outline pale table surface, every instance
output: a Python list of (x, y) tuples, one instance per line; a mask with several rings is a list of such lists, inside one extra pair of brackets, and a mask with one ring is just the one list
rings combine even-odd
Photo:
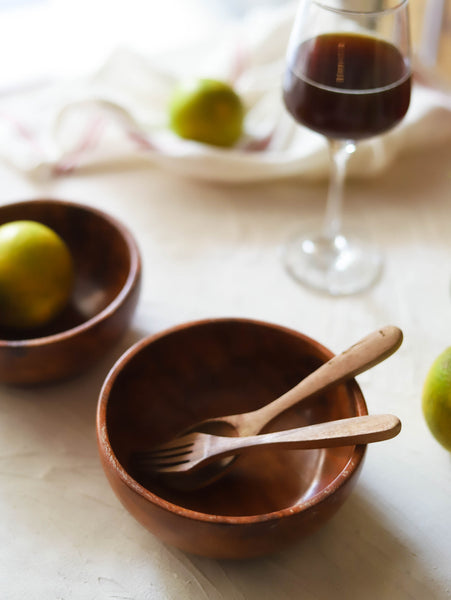
[[(399, 160), (381, 177), (349, 183), (345, 207), (345, 220), (381, 244), (387, 257), (382, 278), (372, 290), (358, 296), (334, 299), (313, 293), (294, 283), (281, 266), (280, 254), (284, 241), (301, 226), (323, 213), (326, 186), (293, 179), (253, 185), (223, 185), (187, 180), (153, 167), (97, 173), (88, 171), (38, 184), (0, 165), (0, 203), (39, 197), (63, 198), (96, 206), (121, 219), (135, 235), (143, 255), (144, 281), (142, 296), (129, 334), (92, 371), (72, 381), (31, 390), (0, 386), (0, 599), (5, 600), (181, 600), (349, 600), (443, 600), (451, 598), (451, 456), (431, 437), (421, 414), (421, 395), (424, 378), (434, 358), (451, 343), (451, 148), (440, 147), (426, 153), (417, 150)], [(376, 328), (391, 323), (403, 328), (405, 342), (392, 358), (358, 378), (371, 412), (393, 412), (401, 418), (404, 428), (396, 439), (369, 447), (363, 472), (350, 499), (322, 529), (277, 555), (239, 563), (190, 556), (165, 545), (141, 527), (122, 507), (107, 483), (98, 458), (95, 435), (95, 416), (98, 393), (108, 370), (125, 349), (144, 336), (188, 320), (219, 316), (243, 316), (279, 323), (307, 333), (337, 353)]]
[[(116, 215), (134, 232), (143, 253), (145, 287), (128, 337), (88, 374), (70, 382), (34, 389), (0, 387), (0, 594), (2, 599), (174, 599), (319, 600), (361, 598), (368, 600), (441, 599), (451, 598), (451, 524), (450, 519), (451, 457), (428, 432), (421, 413), (421, 389), (426, 372), (435, 356), (451, 343), (450, 247), (451, 233), (451, 147), (424, 154), (418, 151), (398, 161), (383, 177), (349, 184), (345, 218), (373, 235), (385, 249), (386, 264), (382, 279), (371, 291), (358, 296), (332, 299), (305, 290), (290, 279), (281, 266), (279, 253), (284, 240), (308, 219), (322, 214), (326, 186), (294, 180), (242, 186), (225, 186), (187, 180), (150, 167), (99, 174), (85, 172), (40, 185), (1, 167), (0, 201), (4, 203), (33, 197), (56, 197), (87, 203)], [(403, 420), (403, 430), (396, 439), (369, 448), (363, 473), (351, 498), (324, 528), (275, 556), (236, 563), (189, 556), (163, 544), (135, 522), (116, 499), (105, 478), (98, 459), (95, 436), (95, 409), (100, 386), (115, 359), (135, 340), (181, 322), (212, 316), (246, 316), (283, 324), (309, 334), (337, 352), (383, 324), (393, 323), (404, 329), (405, 341), (395, 356), (359, 378), (371, 412), (393, 412)]]

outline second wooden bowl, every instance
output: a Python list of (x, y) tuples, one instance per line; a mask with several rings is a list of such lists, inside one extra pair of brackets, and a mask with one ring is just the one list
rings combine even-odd
[(0, 225), (15, 220), (33, 220), (43, 223), (57, 232), (68, 245), (74, 260), (75, 282), (70, 303), (61, 315), (44, 327), (31, 330), (12, 330), (0, 327), (0, 382), (16, 384), (31, 384), (53, 381), (80, 373), (95, 363), (125, 332), (128, 327), (136, 306), (140, 290), (141, 268), (140, 254), (134, 238), (124, 226), (106, 213), (84, 205), (54, 199), (38, 199), (0, 206)]

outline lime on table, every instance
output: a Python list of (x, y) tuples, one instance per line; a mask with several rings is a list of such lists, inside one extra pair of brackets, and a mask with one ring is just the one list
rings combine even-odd
[(440, 354), (432, 364), (426, 378), (423, 389), (422, 400), (422, 407), (424, 416), (427, 424), (431, 432), (438, 442), (448, 450), (451, 451), (451, 346)]
[(169, 105), (169, 123), (172, 130), (182, 138), (198, 141), (207, 144), (225, 147), (231, 146), (236, 143), (241, 136), (243, 131), (244, 110), (241, 98), (228, 83), (212, 79), (199, 79), (186, 83), (180, 84), (174, 92)]
[(21, 220), (7, 223), (0, 227), (0, 325), (15, 328), (28, 328), (44, 325), (56, 316), (68, 302), (72, 290), (73, 266), (71, 254), (65, 242), (55, 231), (43, 224), (33, 221)]

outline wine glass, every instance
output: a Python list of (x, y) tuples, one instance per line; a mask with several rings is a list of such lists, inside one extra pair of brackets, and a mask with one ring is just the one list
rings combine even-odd
[(345, 236), (342, 230), (342, 200), (347, 160), (355, 152), (358, 141), (384, 133), (400, 122), (408, 110), (411, 91), (411, 69), (408, 0), (301, 0), (288, 45), (286, 69), (283, 84), (283, 95), (286, 108), (297, 122), (327, 137), (331, 159), (331, 177), (324, 222), (320, 232), (296, 237), (287, 245), (284, 258), (287, 269), (294, 278), (310, 287), (334, 295), (352, 294), (370, 287), (379, 277), (382, 266), (382, 258), (378, 250), (365, 241)]

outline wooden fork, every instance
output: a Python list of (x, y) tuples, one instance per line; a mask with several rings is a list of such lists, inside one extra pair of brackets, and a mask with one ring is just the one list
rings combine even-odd
[(219, 436), (197, 432), (193, 432), (165, 443), (148, 452), (136, 453), (133, 458), (133, 465), (139, 472), (156, 473), (185, 473), (196, 469), (220, 458), (254, 450), (263, 446), (290, 449), (302, 449), (321, 448), (371, 443), (392, 438), (398, 434), (401, 429), (401, 421), (395, 416), (387, 414), (383, 415), (371, 415), (348, 418), (283, 431), (244, 437), (233, 437)]

